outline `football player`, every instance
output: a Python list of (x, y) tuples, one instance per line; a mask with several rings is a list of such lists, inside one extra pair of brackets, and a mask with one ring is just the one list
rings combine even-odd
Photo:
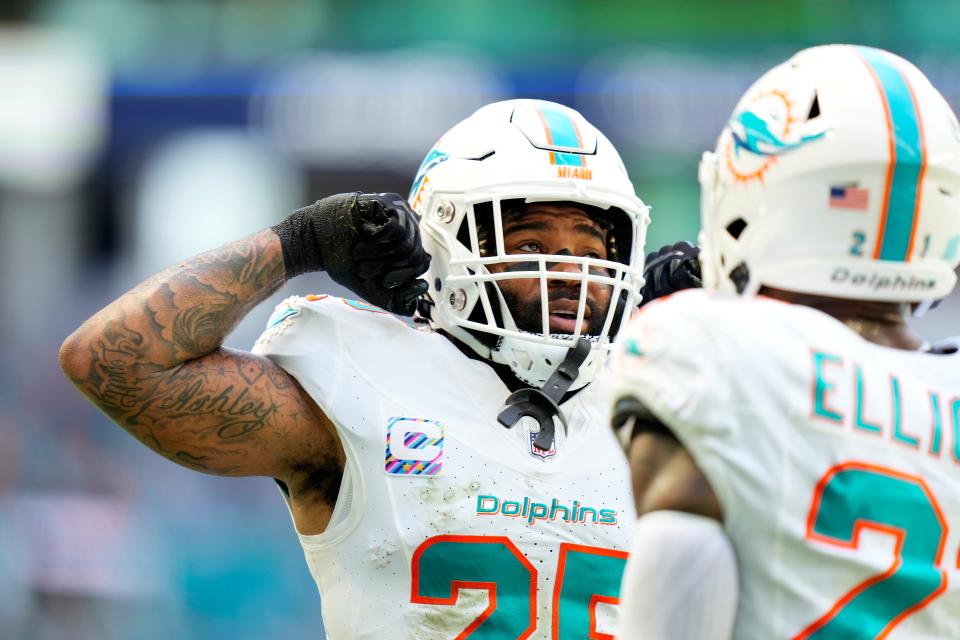
[[(173, 266), (116, 300), (80, 327), (61, 347), (62, 367), (79, 389), (117, 423), (156, 452), (191, 469), (228, 476), (262, 475), (276, 479), (287, 501), (311, 572), (320, 590), (327, 633), (335, 638), (611, 638), (634, 509), (627, 465), (607, 424), (606, 396), (599, 390), (612, 340), (639, 300), (647, 208), (636, 195), (618, 154), (607, 139), (577, 112), (549, 101), (517, 100), (487, 105), (448, 132), (425, 157), (407, 201), (393, 194), (340, 193), (295, 212), (276, 226)], [(221, 341), (247, 312), (294, 276), (321, 269), (366, 300), (362, 302), (321, 295), (289, 298), (279, 305), (251, 353), (224, 348)], [(410, 316), (417, 310), (420, 331), (386, 312)]]
[(960, 629), (960, 339), (930, 346), (913, 333), (906, 322), (913, 306), (947, 296), (954, 287), (960, 246), (960, 127), (946, 101), (914, 65), (886, 51), (858, 46), (826, 46), (804, 50), (760, 78), (741, 99), (713, 151), (701, 163), (703, 290), (681, 292), (645, 307), (627, 330), (616, 355), (615, 422), (633, 435), (630, 451), (639, 513), (632, 554), (624, 585), (622, 638), (902, 638), (959, 638)]

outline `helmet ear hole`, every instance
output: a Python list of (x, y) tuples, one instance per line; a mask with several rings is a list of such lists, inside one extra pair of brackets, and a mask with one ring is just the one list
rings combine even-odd
[(743, 293), (749, 281), (749, 270), (747, 266), (744, 262), (740, 262), (729, 274), (730, 279), (734, 284), (739, 295)]
[(815, 93), (810, 109), (807, 116), (808, 121), (816, 118), (821, 115), (819, 102), (818, 98), (818, 94)]
[(739, 239), (740, 236), (747, 226), (747, 222), (742, 218), (738, 218), (729, 224), (728, 224), (726, 228), (727, 233), (735, 240)]

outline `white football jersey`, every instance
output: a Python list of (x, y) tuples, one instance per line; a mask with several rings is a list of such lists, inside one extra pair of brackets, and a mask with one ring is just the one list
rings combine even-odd
[(900, 351), (869, 343), (845, 325), (814, 309), (763, 298), (724, 297), (698, 290), (679, 293), (644, 308), (631, 323), (615, 361), (615, 396), (636, 395), (683, 443), (707, 477), (723, 507), (725, 528), (737, 554), (741, 590), (734, 637), (741, 639), (808, 638), (960, 638), (960, 355)]
[(621, 576), (635, 515), (626, 461), (608, 425), (606, 398), (597, 381), (562, 405), (570, 430), (560, 428), (549, 452), (535, 448), (528, 417), (509, 430), (496, 421), (510, 392), (488, 364), (464, 356), (448, 338), (436, 333), (419, 331), (364, 303), (323, 296), (287, 299), (278, 307), (253, 351), (271, 358), (298, 380), (336, 426), (346, 453), (346, 471), (332, 520), (323, 535), (299, 535), (307, 561), (320, 590), (326, 631), (331, 639), (427, 639), (613, 638)]

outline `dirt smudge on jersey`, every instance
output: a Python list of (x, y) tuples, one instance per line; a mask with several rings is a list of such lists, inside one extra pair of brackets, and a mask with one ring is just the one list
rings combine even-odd
[(458, 592), (458, 597), (455, 605), (416, 605), (412, 614), (414, 623), (410, 627), (411, 631), (409, 636), (410, 640), (435, 640), (439, 638), (451, 638), (455, 637), (474, 621), (482, 613), (489, 603), (489, 595), (486, 590), (478, 589), (463, 589)]
[(371, 541), (368, 548), (374, 563), (377, 567), (382, 569), (389, 565), (394, 554), (398, 550), (398, 546), (390, 540), (383, 540), (381, 541)]

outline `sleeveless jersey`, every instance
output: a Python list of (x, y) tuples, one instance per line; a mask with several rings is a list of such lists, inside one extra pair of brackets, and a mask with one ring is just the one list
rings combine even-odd
[(613, 638), (622, 571), (635, 515), (626, 460), (607, 422), (606, 396), (596, 381), (562, 405), (569, 430), (558, 427), (554, 446), (547, 452), (533, 447), (536, 425), (529, 417), (508, 430), (496, 418), (510, 392), (488, 364), (466, 357), (442, 334), (415, 330), (388, 314), (362, 303), (327, 296), (288, 299), (279, 305), (253, 350), (272, 359), (299, 381), (335, 425), (346, 453), (346, 470), (331, 523), (322, 535), (299, 535), (310, 570), (319, 588), (327, 636), (338, 640), (398, 638), (427, 639)]
[(960, 355), (913, 352), (876, 346), (833, 318), (814, 309), (764, 298), (740, 299), (691, 290), (647, 306), (631, 323), (616, 361), (616, 396), (635, 395), (681, 440), (711, 484), (723, 508), (725, 528), (737, 554), (741, 589), (734, 636), (740, 639), (825, 638), (960, 638)]

